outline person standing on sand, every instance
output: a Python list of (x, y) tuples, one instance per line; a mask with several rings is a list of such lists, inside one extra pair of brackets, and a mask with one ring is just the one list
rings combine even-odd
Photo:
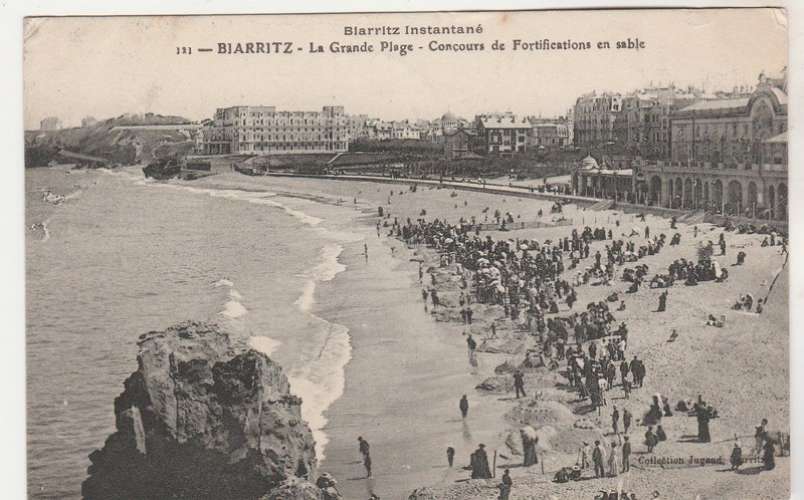
[(364, 242), (364, 251), (365, 261), (368, 262), (368, 250), (367, 243)]
[(631, 424), (632, 420), (632, 416), (628, 409), (624, 409), (623, 414), (623, 418), (624, 434), (628, 434)]
[(613, 434), (618, 435), (619, 435), (619, 422), (620, 414), (615, 404), (613, 407), (612, 418), (612, 422)]
[(588, 442), (583, 441), (582, 446), (580, 450), (581, 460), (581, 469), (585, 469), (589, 467), (592, 453), (592, 450)]
[(609, 476), (614, 477), (618, 476), (620, 472), (619, 456), (617, 448), (617, 443), (612, 440), (611, 447), (611, 451), (608, 460)]
[(605, 477), (604, 461), (605, 459), (605, 451), (601, 445), (600, 441), (595, 441), (595, 446), (592, 453), (592, 460), (594, 464), (595, 474), (595, 478)]
[(654, 434), (652, 426), (649, 426), (645, 434), (645, 443), (647, 447), (647, 453), (653, 453), (653, 450), (657, 443), (657, 439), (655, 434)]
[(449, 467), (452, 468), (453, 466), (454, 461), (455, 449), (454, 448), (450, 446), (451, 447), (447, 447), (446, 453)]
[(628, 436), (625, 436), (622, 448), (622, 472), (624, 473), (630, 471), (630, 463), (631, 445)]
[(730, 457), (730, 462), (731, 466), (730, 470), (737, 471), (743, 462), (742, 457), (742, 450), (739, 441), (735, 441)]
[(485, 450), (485, 445), (481, 443), (476, 450), (471, 454), (470, 461), (472, 471), (471, 476), (472, 479), (490, 479), (492, 476), (489, 466), (487, 454)]
[(506, 468), (501, 479), (501, 483), (497, 486), (500, 490), (499, 500), (508, 500), (509, 498), (513, 483), (510, 474), (510, 470)]
[(660, 294), (659, 299), (659, 305), (657, 311), (658, 312), (664, 312), (666, 309), (666, 305), (668, 293), (666, 289), (665, 291), (664, 291)]
[(469, 406), (468, 400), (466, 395), (463, 395), (460, 400), (459, 404), (459, 408), (463, 419), (467, 418)]
[(764, 466), (765, 470), (771, 470), (775, 468), (775, 450), (773, 442), (770, 440), (766, 440), (764, 447), (762, 459)]

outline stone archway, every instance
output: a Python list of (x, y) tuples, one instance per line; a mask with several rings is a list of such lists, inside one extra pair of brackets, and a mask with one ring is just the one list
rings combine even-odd
[(751, 217), (755, 217), (756, 212), (756, 208), (758, 204), (758, 192), (756, 183), (750, 180), (747, 187), (747, 193), (746, 208), (750, 210)]
[(658, 175), (651, 177), (649, 187), (649, 201), (651, 205), (660, 205), (662, 198), (662, 180)]
[(703, 192), (704, 208), (708, 208), (710, 201), (710, 184), (708, 181), (704, 181), (703, 184)]
[(712, 194), (711, 192), (712, 203), (714, 206), (714, 211), (717, 212), (721, 210), (723, 205), (723, 186), (722, 181), (718, 179), (713, 182), (711, 188)]
[(726, 200), (727, 202), (727, 213), (730, 215), (741, 215), (744, 205), (742, 186), (740, 182), (736, 180), (731, 180), (727, 186), (727, 196)]
[(696, 210), (702, 208), (704, 200), (703, 199), (703, 183), (701, 179), (697, 179), (694, 181), (693, 198), (693, 206)]
[(674, 180), (675, 184), (672, 202), (672, 208), (679, 208), (682, 206), (683, 198), (682, 200), (683, 190), (683, 180), (679, 177)]
[(787, 208), (788, 196), (787, 187), (785, 183), (780, 183), (778, 187), (777, 194), (777, 206), (778, 204), (777, 217), (778, 219), (783, 220), (787, 218)]
[(687, 178), (684, 180), (683, 199), (683, 208), (691, 208), (693, 205), (693, 184), (691, 178)]

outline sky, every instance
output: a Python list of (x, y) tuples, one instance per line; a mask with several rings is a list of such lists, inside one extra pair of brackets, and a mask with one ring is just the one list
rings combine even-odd
[[(626, 10), (388, 14), (108, 17), (28, 18), (25, 23), (24, 58), (24, 118), (26, 130), (38, 128), (41, 118), (57, 115), (67, 127), (77, 125), (85, 115), (102, 119), (126, 113), (154, 113), (178, 115), (194, 120), (212, 117), (215, 108), (239, 104), (272, 105), (285, 110), (317, 110), (326, 105), (343, 105), (347, 113), (390, 119), (436, 118), (447, 111), (469, 118), (482, 112), (511, 111), (523, 115), (564, 115), (579, 95), (593, 90), (625, 92), (652, 84), (696, 85), (710, 91), (755, 84), (760, 71), (776, 73), (787, 64), (787, 23), (782, 9), (677, 9), (673, 10)], [(345, 36), (345, 27), (408, 26), (482, 26), (483, 34)], [(196, 49), (238, 42), (292, 42), (293, 54), (224, 54), (200, 52)], [(547, 38), (553, 41), (589, 41), (590, 50), (511, 50), (514, 39), (530, 42)], [(427, 46), (431, 43), (483, 43), (485, 51), (461, 52), (430, 51)], [(370, 43), (376, 48), (373, 53), (337, 54), (328, 51), (332, 41), (345, 44)], [(379, 49), (382, 41), (414, 45), (407, 55)], [(630, 38), (645, 42), (642, 50), (615, 49), (615, 43)], [(310, 43), (324, 46), (324, 53), (310, 53)], [(177, 47), (193, 47), (192, 55), (177, 54)], [(496, 40), (506, 45), (503, 51), (490, 49)], [(597, 49), (598, 41), (609, 41), (611, 49)]]

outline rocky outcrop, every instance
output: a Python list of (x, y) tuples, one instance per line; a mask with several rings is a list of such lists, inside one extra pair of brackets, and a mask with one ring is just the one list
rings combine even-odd
[(344, 500), (337, 489), (337, 483), (333, 477), (327, 473), (323, 473), (317, 480), (315, 485), (306, 480), (297, 478), (291, 478), (285, 481), (275, 488), (267, 495), (259, 500)]
[(90, 454), (89, 476), (82, 485), (82, 495), (88, 499), (163, 499), (167, 498), (206, 499), (258, 499), (289, 478), (300, 476), (314, 477), (316, 462), (312, 433), (301, 417), (301, 400), (291, 394), (289, 384), (280, 367), (265, 355), (230, 337), (216, 326), (203, 323), (185, 322), (161, 332), (152, 332), (139, 337), (138, 369), (125, 381), (123, 393), (115, 399), (116, 431), (107, 440), (104, 447)]

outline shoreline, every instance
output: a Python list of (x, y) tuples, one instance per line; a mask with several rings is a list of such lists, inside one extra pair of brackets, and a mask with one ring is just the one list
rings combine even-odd
[[(423, 312), (416, 273), (402, 242), (391, 238), (369, 236), (369, 263), (362, 262), (362, 249), (356, 244), (346, 244), (341, 260), (349, 269), (320, 288), (321, 298), (314, 311), (349, 328), (353, 347), (353, 358), (346, 366), (346, 385), (343, 395), (327, 409), (329, 444), (320, 468), (336, 475), (347, 498), (361, 498), (373, 491), (383, 498), (405, 498), (415, 487), (432, 486), (445, 498), (475, 498), (468, 491), (488, 495), (496, 491), (495, 481), (454, 482), (468, 475), (460, 469), (468, 462), (468, 454), (480, 441), (509, 455), (503, 444), (513, 425), (504, 416), (514, 405), (509, 394), (481, 394), (473, 388), (494, 371), (494, 367), (513, 356), (480, 353), (480, 369), (472, 374), (467, 362), (462, 324), (435, 321)], [(697, 318), (713, 308), (724, 308), (730, 324), (742, 322), (739, 315), (725, 309), (734, 297), (724, 296), (722, 285), (706, 284), (694, 288), (673, 287), (673, 301), (689, 310), (691, 317), (663, 316), (658, 330), (650, 313), (656, 299), (654, 289), (635, 294), (627, 314), (629, 328), (638, 332), (633, 350), (647, 359), (650, 376), (673, 379), (671, 398), (690, 397), (677, 391), (687, 385), (714, 397), (717, 404), (740, 404), (720, 384), (742, 372), (732, 361), (717, 371), (706, 370), (714, 352), (724, 356), (724, 343), (745, 350), (735, 339), (754, 345), (756, 335), (740, 324), (734, 338), (727, 341), (723, 333), (700, 326)], [(536, 203), (487, 194), (457, 195), (445, 190), (420, 189), (420, 194), (391, 191), (387, 206), (395, 215), (415, 217), (418, 203), (427, 203), (427, 218), (476, 212), (488, 202), (524, 212), (525, 218), (532, 218)], [(353, 193), (363, 206), (368, 197), (374, 206), (384, 206), (387, 186), (347, 183), (326, 186), (325, 181), (300, 180), (278, 186), (258, 179), (254, 184), (270, 186), (271, 191), (302, 189), (312, 197), (351, 199)], [(729, 279), (728, 290), (735, 295), (746, 288), (758, 292), (752, 269), (770, 277), (761, 260), (752, 255), (748, 264)], [(660, 268), (680, 255), (695, 258), (691, 226), (679, 223), (683, 244), (648, 260)], [(689, 350), (692, 337), (708, 347), (694, 349), (686, 361), (674, 353), (664, 360), (666, 331), (675, 324), (685, 332), (678, 346)], [(574, 210), (584, 223), (614, 227), (615, 220), (624, 220), (623, 228), (630, 228), (636, 218), (619, 212)], [(669, 480), (681, 480), (686, 473), (675, 471), (653, 480), (641, 473), (623, 478), (638, 492), (649, 492)], [(577, 491), (549, 483), (549, 476), (518, 469), (512, 471), (516, 483), (524, 481), (546, 492)], [(567, 235), (570, 226), (503, 232), (483, 232), (496, 238), (529, 235), (541, 240)], [(361, 435), (371, 443), (375, 478), (367, 482), (357, 449), (356, 436)], [(470, 437), (466, 438), (456, 402), (462, 393), (470, 395)], [(568, 452), (549, 452), (544, 459), (547, 474), (575, 459)], [(730, 234), (731, 247), (746, 248), (753, 255), (756, 235)], [(600, 299), (605, 289), (586, 287), (579, 291), (579, 304)], [(448, 444), (456, 448), (456, 466), (448, 470), (444, 451)], [(666, 220), (649, 215), (649, 222), (656, 233), (668, 230)], [(353, 223), (370, 232), (370, 224), (377, 216), (355, 216)], [(743, 420), (729, 414), (718, 424), (733, 430)], [(671, 444), (668, 451), (686, 456), (695, 445)], [(546, 377), (540, 387), (553, 398), (557, 380)], [(742, 417), (750, 423), (762, 415), (741, 405)], [(783, 324), (770, 305), (766, 314), (750, 321), (771, 320)], [(773, 475), (763, 474), (756, 479), (773, 491)], [(701, 223), (703, 240), (720, 229)], [(611, 481), (584, 483), (586, 494)], [(781, 425), (787, 425), (783, 406), (773, 417)], [(758, 397), (750, 386), (743, 389), (746, 402)], [(653, 390), (668, 391), (661, 386), (641, 392), (637, 399), (644, 401)], [(711, 372), (716, 378), (700, 387), (702, 374)], [(774, 390), (770, 397), (783, 402), (786, 389), (779, 394)], [(704, 490), (711, 492), (724, 487), (722, 480)], [(760, 351), (748, 357), (751, 363), (764, 354)], [(403, 206), (393, 199), (406, 194)], [(596, 423), (604, 429), (606, 415)], [(690, 477), (700, 478), (700, 472), (690, 471)], [(772, 379), (760, 384), (767, 390)], [(396, 246), (395, 256), (390, 255), (390, 246)], [(758, 409), (779, 406), (768, 403)]]

